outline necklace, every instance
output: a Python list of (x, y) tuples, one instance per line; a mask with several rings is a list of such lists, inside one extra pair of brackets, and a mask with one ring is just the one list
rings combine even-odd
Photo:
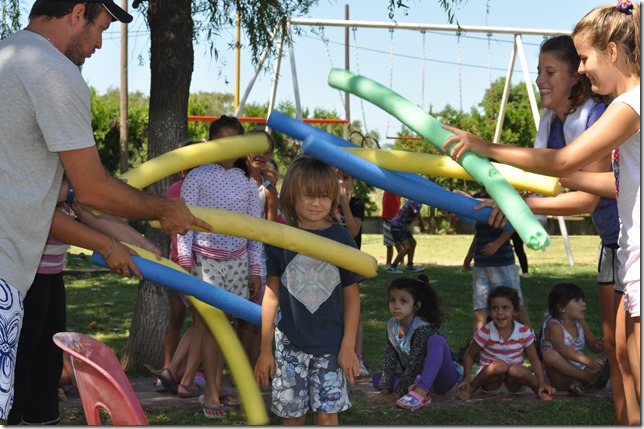
[(39, 35), (44, 38), (50, 43), (55, 46), (52, 40), (48, 37), (39, 31), (35, 29), (27, 27), (24, 29), (26, 30)]

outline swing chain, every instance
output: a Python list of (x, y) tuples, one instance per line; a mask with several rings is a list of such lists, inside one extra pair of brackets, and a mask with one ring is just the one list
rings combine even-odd
[(421, 73), (421, 108), (425, 109), (424, 108), (425, 104), (425, 84), (426, 62), (426, 31), (421, 29), (422, 39), (422, 50)]
[(457, 37), (457, 53), (458, 75), (459, 98), (459, 105), (461, 113), (463, 111), (462, 92), (462, 75), (461, 52), (461, 47), (460, 43), (461, 37), (461, 32), (458, 32)]
[[(390, 70), (389, 89), (392, 89), (393, 85), (394, 58), (394, 28), (389, 28), (390, 36)], [(386, 128), (386, 135), (389, 135), (390, 122), (391, 118), (391, 114), (387, 115)]]
[[(356, 73), (360, 76), (360, 69), (359, 64), (358, 55), (357, 36), (356, 38), (357, 31), (357, 27), (352, 27), (353, 38), (355, 55), (356, 69)], [(362, 111), (364, 131), (368, 134), (368, 130), (364, 106), (364, 102), (363, 98), (360, 98), (361, 110)], [(350, 132), (353, 133), (354, 131)]]
[[(330, 65), (330, 68), (333, 69), (334, 68), (333, 64), (332, 55), (329, 47), (330, 43), (328, 38), (325, 33), (324, 28), (324, 26), (319, 26), (320, 37), (323, 42), (325, 46)], [(337, 91), (339, 96), (340, 97), (344, 112), (345, 110), (346, 112), (346, 106), (344, 98), (341, 91)]]

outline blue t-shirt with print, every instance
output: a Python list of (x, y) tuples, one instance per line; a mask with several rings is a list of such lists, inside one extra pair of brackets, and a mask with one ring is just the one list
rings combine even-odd
[[(338, 354), (344, 331), (343, 288), (363, 280), (363, 276), (320, 260), (288, 250), (266, 244), (267, 264), (267, 275), (280, 277), (279, 308), (276, 318), (276, 325), (288, 338), (294, 347), (310, 354)], [(356, 248), (355, 242), (348, 230), (339, 224), (335, 224), (324, 230), (305, 230), (315, 234), (341, 243)]]

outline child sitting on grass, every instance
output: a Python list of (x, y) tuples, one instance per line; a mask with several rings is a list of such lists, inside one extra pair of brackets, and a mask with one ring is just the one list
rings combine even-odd
[[(543, 400), (551, 400), (556, 390), (546, 382), (542, 364), (538, 356), (535, 344), (535, 336), (533, 330), (515, 320), (518, 313), (519, 297), (517, 290), (507, 286), (498, 286), (489, 291), (487, 307), (492, 320), (477, 331), (464, 357), (464, 379), (457, 387), (457, 399), (466, 400), (479, 388), (488, 393), (522, 393), (526, 384)], [(473, 379), (471, 379), (474, 356), (480, 352), (480, 359)], [(522, 365), (526, 354), (531, 364), (533, 372)]]
[(585, 298), (583, 289), (574, 283), (566, 282), (557, 282), (550, 290), (548, 296), (548, 314), (543, 323), (540, 339), (540, 348), (547, 377), (552, 385), (559, 390), (567, 390), (571, 393), (578, 396), (583, 395), (585, 387), (603, 388), (607, 381), (607, 377), (600, 377), (602, 367), (608, 363), (604, 358), (594, 358), (584, 355), (583, 351), (586, 346), (593, 352), (597, 353), (604, 350), (603, 341), (594, 337), (587, 323), (584, 319), (586, 308)]
[[(460, 369), (452, 360), (451, 351), (446, 340), (438, 330), (442, 323), (444, 314), (442, 310), (440, 296), (430, 284), (427, 276), (423, 274), (417, 279), (405, 276), (394, 279), (390, 284), (388, 291), (389, 310), (393, 317), (387, 322), (387, 341), (382, 372), (377, 372), (372, 376), (373, 385), (380, 392), (369, 400), (395, 403), (398, 407), (413, 410), (431, 403), (431, 392), (442, 394), (448, 392), (459, 379)], [(398, 362), (404, 372), (395, 372)]]

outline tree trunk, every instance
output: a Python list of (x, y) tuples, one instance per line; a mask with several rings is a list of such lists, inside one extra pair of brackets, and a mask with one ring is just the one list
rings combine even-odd
[(436, 209), (435, 207), (431, 206), (429, 208), (429, 217), (427, 225), (427, 233), (432, 234), (436, 233), (437, 228)]
[[(193, 42), (192, 0), (149, 0), (148, 17), (150, 32), (150, 57), (151, 79), (149, 117), (149, 160), (176, 148), (187, 136), (187, 121), (189, 90), (194, 61)], [(130, 335), (122, 353), (121, 362), (126, 370), (141, 370), (144, 362), (160, 368), (163, 358), (163, 342), (169, 314), (169, 306), (165, 288), (143, 280), (141, 285), (135, 306)], [(161, 232), (146, 226), (146, 237), (167, 254), (168, 238)], [(162, 194), (172, 182), (170, 177), (149, 186), (147, 192)]]

